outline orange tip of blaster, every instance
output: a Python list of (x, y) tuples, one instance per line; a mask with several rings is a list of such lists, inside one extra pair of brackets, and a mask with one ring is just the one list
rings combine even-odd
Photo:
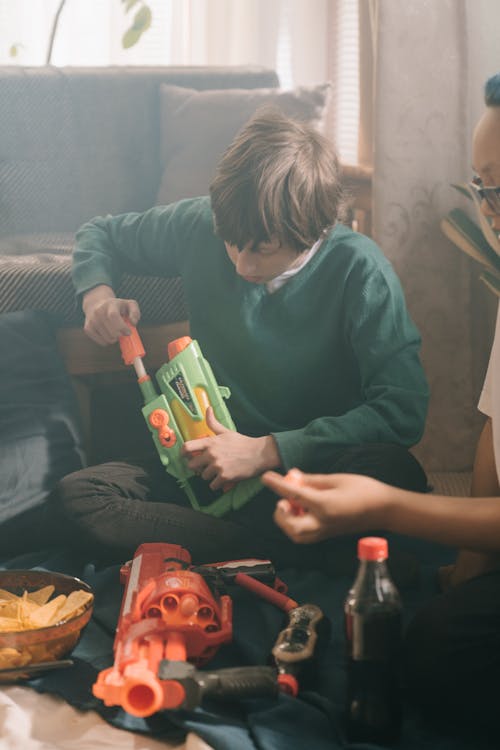
[(123, 360), (126, 365), (131, 365), (137, 357), (141, 358), (145, 356), (145, 352), (144, 347), (136, 328), (132, 325), (128, 319), (124, 319), (131, 332), (129, 336), (121, 336), (119, 339), (119, 343)]
[(192, 342), (191, 336), (183, 336), (169, 342), (167, 348), (168, 356), (169, 361), (189, 346)]

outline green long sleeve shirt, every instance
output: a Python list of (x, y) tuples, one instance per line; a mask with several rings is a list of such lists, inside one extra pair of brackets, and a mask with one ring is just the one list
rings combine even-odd
[(196, 198), (147, 211), (91, 220), (78, 231), (73, 259), (73, 278), (78, 295), (102, 283), (118, 289), (121, 273), (182, 278), (188, 305), (191, 335), (196, 338), (219, 383), (232, 389), (228, 407), (239, 432), (251, 436), (274, 435), (285, 469), (295, 466), (305, 469), (327, 463), (334, 445), (382, 442), (411, 446), (421, 438), (426, 415), (429, 388), (419, 359), (420, 338), (406, 308), (403, 292), (390, 263), (374, 242), (342, 225), (334, 227), (311, 260), (272, 295), (264, 285), (251, 284), (238, 276), (221, 239), (215, 235), (209, 198)]

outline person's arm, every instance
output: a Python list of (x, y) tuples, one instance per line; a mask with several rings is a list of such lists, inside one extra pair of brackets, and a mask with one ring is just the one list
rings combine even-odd
[[(500, 497), (475, 498), (424, 495), (395, 488), (370, 478), (347, 474), (311, 475), (298, 472), (295, 479), (288, 479), (273, 472), (266, 472), (262, 478), (263, 483), (283, 498), (276, 504), (275, 521), (297, 543), (310, 543), (338, 535), (380, 529), (459, 547), (465, 547), (485, 552), (500, 550)], [(299, 503), (306, 512), (302, 515), (295, 515), (287, 497)]]
[[(484, 425), (479, 438), (474, 461), (471, 488), (471, 494), (473, 498), (486, 497), (496, 497), (500, 506), (500, 492), (494, 454), (493, 441), (492, 421), (489, 417)], [(445, 590), (464, 581), (498, 567), (500, 563), (500, 548), (493, 551), (480, 551), (466, 545), (467, 548), (461, 549), (454, 564), (442, 567), (439, 572), (441, 588)], [(479, 501), (474, 499), (473, 504)]]
[(471, 496), (478, 497), (491, 496), (495, 495), (500, 497), (500, 487), (497, 474), (495, 460), (493, 442), (493, 430), (491, 418), (488, 418), (484, 425), (479, 438), (476, 450), (473, 468), (471, 488)]
[[(354, 356), (357, 362), (360, 395), (358, 403), (337, 416), (320, 416), (299, 429), (273, 433), (286, 469), (297, 466), (307, 469), (325, 464), (331, 455), (331, 447), (337, 445), (357, 445), (365, 443), (393, 443), (409, 447), (420, 441), (424, 428), (429, 394), (426, 378), (419, 358), (420, 336), (408, 313), (400, 283), (390, 266), (374, 267), (368, 264), (355, 269), (349, 274), (343, 291), (344, 307), (343, 335), (346, 342), (345, 356)], [(338, 359), (343, 355), (335, 352)]]
[(120, 335), (127, 335), (128, 329), (123, 323), (123, 316), (128, 316), (133, 324), (138, 322), (140, 314), (136, 301), (117, 299), (115, 292), (119, 287), (120, 279), (123, 273), (146, 276), (176, 276), (182, 273), (182, 260), (189, 246), (199, 243), (202, 236), (206, 239), (213, 226), (208, 202), (204, 198), (163, 207), (156, 207), (143, 213), (132, 213), (116, 216), (98, 217), (83, 225), (77, 232), (73, 254), (72, 277), (77, 295), (81, 297), (83, 310), (86, 316), (85, 329), (88, 335), (101, 345), (115, 342)]

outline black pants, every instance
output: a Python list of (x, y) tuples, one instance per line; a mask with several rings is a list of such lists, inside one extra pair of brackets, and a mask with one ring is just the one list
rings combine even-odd
[[(290, 541), (273, 522), (272, 517), (277, 497), (266, 488), (241, 509), (218, 519), (193, 509), (175, 480), (166, 473), (156, 455), (149, 461), (134, 464), (115, 462), (92, 467), (70, 474), (59, 483), (54, 496), (61, 522), (70, 525), (64, 531), (76, 544), (83, 545), (91, 556), (96, 555), (109, 561), (128, 559), (140, 543), (161, 541), (179, 544), (190, 551), (194, 563), (204, 563), (250, 556), (270, 557), (277, 566), (297, 565), (331, 570), (340, 555), (331, 553), (332, 543), (326, 542), (310, 545), (297, 545)], [(325, 471), (351, 472), (372, 476), (407, 489), (424, 492), (427, 488), (426, 476), (416, 459), (400, 446), (373, 444), (372, 445), (340, 447)]]
[(419, 611), (408, 627), (404, 644), (405, 679), (412, 700), (417, 702), (429, 718), (436, 722), (447, 722), (451, 728), (469, 725), (475, 734), (482, 728), (494, 730), (497, 737), (499, 724), (498, 714), (500, 701), (500, 571), (483, 575), (466, 582), (435, 598)]

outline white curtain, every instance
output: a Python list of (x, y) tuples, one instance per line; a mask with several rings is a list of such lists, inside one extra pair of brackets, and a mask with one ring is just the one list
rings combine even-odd
[[(277, 70), (283, 88), (322, 83), (328, 79), (334, 83), (330, 121), (330, 132), (344, 161), (353, 163), (357, 161), (358, 96), (357, 42), (357, 0), (144, 0), (152, 12), (152, 24), (134, 46), (124, 49), (120, 40), (143, 3), (139, 0), (127, 13), (121, 0), (66, 0), (58, 23), (51, 61), (56, 66), (155, 65), (256, 65)], [(61, 0), (0, 0), (0, 64), (43, 65), (46, 59), (51, 27)]]
[(484, 80), (499, 69), (498, 32), (500, 25), (500, 3), (496, 0), (423, 0), (403, 3), (399, 0), (362, 1), (374, 11), (375, 67), (374, 90), (374, 236), (396, 268), (406, 292), (408, 305), (423, 337), (423, 359), (431, 386), (431, 404), (426, 434), (417, 451), (428, 469), (464, 470), (470, 467), (481, 420), (476, 409), (491, 343), (496, 300), (478, 280), (478, 268), (443, 236), (439, 227), (440, 219), (454, 206), (466, 207), (449, 183), (470, 180), (472, 127), (481, 112)]

